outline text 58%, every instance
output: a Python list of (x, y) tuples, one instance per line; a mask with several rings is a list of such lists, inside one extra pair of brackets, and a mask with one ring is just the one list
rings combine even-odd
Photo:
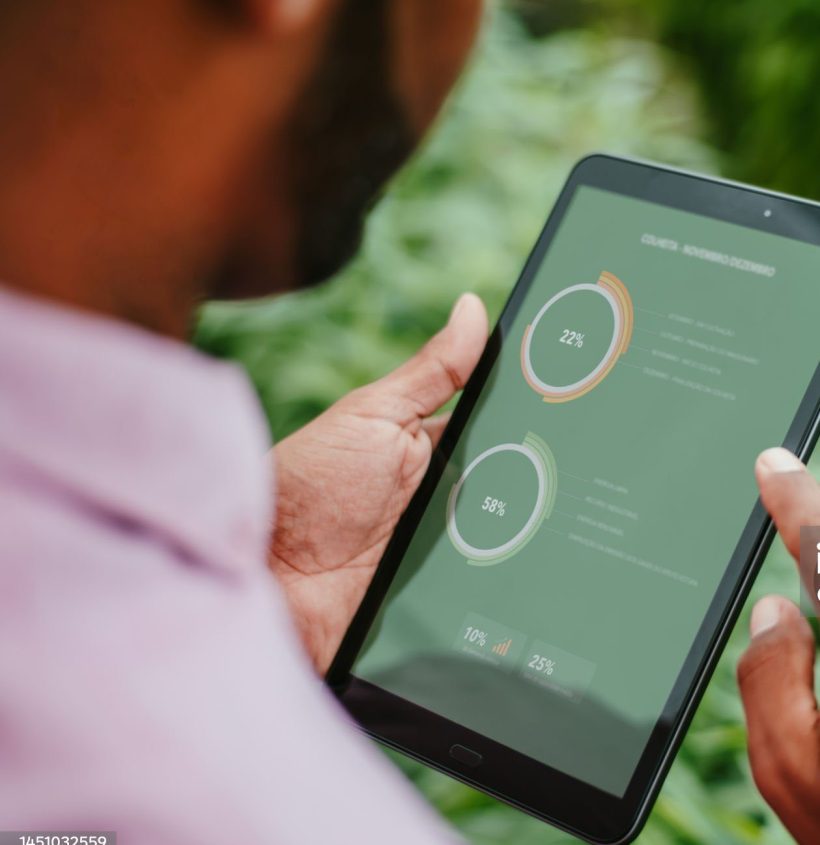
[(496, 498), (492, 498), (491, 496), (487, 496), (484, 500), (482, 506), (482, 510), (500, 517), (504, 517), (506, 510), (506, 502)]

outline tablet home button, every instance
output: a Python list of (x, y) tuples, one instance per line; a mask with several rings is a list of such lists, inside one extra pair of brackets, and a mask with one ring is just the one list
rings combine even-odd
[(449, 750), (449, 753), (452, 758), (471, 767), (476, 767), (482, 762), (483, 758), (481, 754), (471, 749), (459, 744), (453, 744)]

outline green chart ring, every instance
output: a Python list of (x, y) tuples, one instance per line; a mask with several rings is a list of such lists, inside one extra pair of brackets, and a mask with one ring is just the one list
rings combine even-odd
[[(556, 496), (558, 473), (554, 457), (546, 442), (530, 431), (521, 444), (505, 443), (489, 448), (477, 456), (466, 468), (451, 490), (447, 501), (446, 518), (448, 535), (455, 548), (467, 558), (467, 563), (474, 566), (492, 566), (514, 556), (529, 542), (552, 512)], [(459, 494), (468, 476), (483, 460), (504, 450), (524, 455), (532, 464), (538, 480), (538, 491), (532, 512), (523, 527), (511, 539), (495, 548), (480, 548), (472, 545), (463, 538), (456, 523), (456, 507)]]

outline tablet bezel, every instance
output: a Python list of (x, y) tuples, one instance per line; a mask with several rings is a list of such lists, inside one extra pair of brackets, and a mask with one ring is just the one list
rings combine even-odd
[[(820, 246), (820, 204), (735, 183), (629, 159), (597, 154), (582, 159), (571, 172), (491, 335), (486, 348), (455, 409), (426, 474), (399, 523), (327, 675), (327, 683), (367, 734), (383, 743), (590, 842), (623, 843), (631, 841), (641, 829), (775, 534), (759, 500), (753, 509), (663, 711), (652, 732), (625, 794), (620, 799), (351, 675), (350, 670), (430, 498), (482, 390), (526, 294), (578, 186), (590, 186)], [(820, 408), (820, 368), (818, 364), (782, 445), (806, 459), (817, 440)], [(483, 761), (453, 759), (449, 750), (456, 744), (480, 753)]]

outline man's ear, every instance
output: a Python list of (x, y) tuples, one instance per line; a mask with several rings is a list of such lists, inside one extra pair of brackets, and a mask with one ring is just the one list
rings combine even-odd
[(283, 36), (294, 35), (316, 24), (325, 16), (331, 13), (339, 4), (339, 0), (238, 0), (253, 23), (267, 33), (274, 36)]

